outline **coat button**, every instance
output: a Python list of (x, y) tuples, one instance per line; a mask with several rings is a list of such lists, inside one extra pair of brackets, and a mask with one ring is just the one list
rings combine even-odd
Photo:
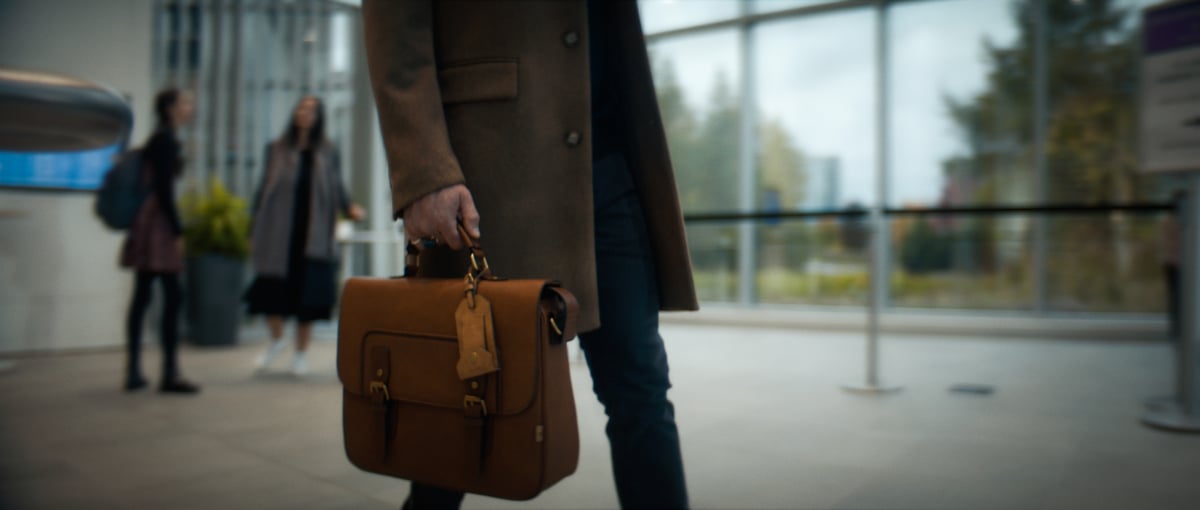
[(578, 146), (582, 139), (580, 133), (573, 131), (566, 133), (564, 141), (568, 146), (573, 147)]
[(574, 47), (578, 45), (580, 41), (580, 37), (578, 33), (574, 31), (570, 31), (563, 34), (563, 44), (567, 47)]

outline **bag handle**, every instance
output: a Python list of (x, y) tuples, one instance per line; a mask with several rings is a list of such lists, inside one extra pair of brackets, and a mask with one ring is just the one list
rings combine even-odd
[[(470, 251), (469, 259), (470, 265), (465, 278), (473, 293), (475, 285), (479, 280), (494, 278), (487, 260), (485, 251), (479, 241), (469, 234), (461, 220), (456, 224), (458, 234)], [(419, 275), (421, 245), (428, 241), (422, 240), (407, 243), (404, 276), (410, 277)]]

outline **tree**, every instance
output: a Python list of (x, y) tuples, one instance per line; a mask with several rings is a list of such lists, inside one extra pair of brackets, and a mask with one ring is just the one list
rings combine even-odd
[(691, 163), (695, 165), (691, 170), (692, 184), (698, 191), (699, 208), (711, 211), (732, 211), (738, 209), (738, 161), (740, 146), (740, 103), (724, 72), (718, 72), (715, 85), (708, 105), (710, 109), (700, 125), (695, 144), (695, 158)]
[(908, 272), (917, 274), (950, 269), (952, 260), (951, 256), (952, 240), (949, 235), (934, 230), (927, 219), (921, 218), (916, 220), (901, 244), (900, 260), (902, 265)]
[(770, 191), (776, 194), (778, 206), (784, 209), (792, 209), (801, 206), (804, 196), (806, 180), (804, 154), (794, 146), (791, 135), (780, 121), (774, 118), (763, 121), (759, 129), (760, 147), (757, 164), (759, 175), (758, 207), (763, 208), (768, 206), (765, 194)]
[[(1020, 34), (1011, 46), (1000, 46), (987, 39), (983, 43), (984, 56), (990, 67), (984, 91), (965, 100), (946, 97), (947, 113), (957, 122), (969, 153), (948, 158), (943, 165), (950, 183), (973, 191), (964, 199), (974, 203), (1029, 203), (1037, 200), (1035, 193), (1034, 60), (1038, 33), (1036, 9), (1044, 9), (1047, 68), (1047, 114), (1045, 120), (1046, 200), (1052, 203), (1099, 203), (1126, 202), (1146, 197), (1155, 191), (1155, 181), (1136, 173), (1135, 120), (1138, 32), (1129, 28), (1137, 11), (1119, 6), (1115, 0), (1015, 0), (1011, 14)], [(1117, 277), (1130, 267), (1127, 251), (1131, 234), (1123, 217), (1115, 216), (1095, 221), (1050, 221), (1050, 238), (1064, 249), (1051, 251), (1049, 263), (1051, 285), (1081, 299), (1120, 299)], [(1097, 247), (1116, 256), (1081, 256), (1086, 246)], [(972, 226), (991, 230), (993, 221)], [(994, 238), (994, 231), (982, 237)]]
[[(731, 211), (737, 207), (737, 166), (739, 106), (723, 75), (719, 75), (708, 114), (703, 117), (695, 112), (687, 102), (671, 61), (666, 59), (654, 59), (653, 64), (658, 102), (676, 175), (682, 209), (685, 213)], [(729, 229), (718, 226), (704, 226), (688, 227), (689, 242), (694, 269), (698, 272), (710, 271), (732, 271), (736, 263), (735, 241), (729, 238)]]
[[(1047, 199), (1062, 202), (1095, 202), (1133, 200), (1149, 182), (1135, 174), (1134, 117), (1134, 95), (1136, 83), (1136, 31), (1126, 29), (1133, 10), (1116, 6), (1114, 0), (1049, 0), (1045, 3), (1048, 86), (1047, 145)], [(1001, 47), (986, 38), (983, 44), (985, 58), (991, 66), (985, 90), (966, 100), (945, 97), (948, 113), (959, 126), (970, 153), (946, 161), (946, 170), (950, 178), (970, 177), (981, 183), (993, 183), (971, 198), (976, 202), (1012, 201), (1033, 199), (1034, 95), (1034, 51), (1036, 42), (1035, 9), (1043, 2), (1032, 0), (1013, 2), (1013, 17), (1020, 34), (1012, 47)]]

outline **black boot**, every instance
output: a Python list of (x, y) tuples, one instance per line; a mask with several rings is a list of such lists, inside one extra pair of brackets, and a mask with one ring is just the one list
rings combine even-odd
[(200, 387), (181, 378), (173, 378), (169, 380), (165, 380), (160, 384), (159, 391), (161, 393), (194, 394), (198, 394), (200, 391)]
[(133, 392), (145, 388), (148, 384), (147, 380), (139, 375), (131, 375), (126, 378), (123, 388), (125, 392)]

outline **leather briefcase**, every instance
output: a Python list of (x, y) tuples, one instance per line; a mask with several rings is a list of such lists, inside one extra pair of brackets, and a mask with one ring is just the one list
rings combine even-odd
[(412, 277), (416, 250), (409, 246), (410, 267), (403, 278), (351, 278), (344, 287), (338, 328), (337, 369), (343, 388), (343, 424), (345, 449), (351, 462), (361, 469), (442, 488), (515, 500), (529, 499), (575, 471), (578, 459), (578, 430), (565, 343), (574, 337), (578, 305), (573, 295), (550, 280), (508, 280), (492, 276), (482, 249), (460, 228), (460, 233), (471, 246), (471, 266), (464, 280)]

